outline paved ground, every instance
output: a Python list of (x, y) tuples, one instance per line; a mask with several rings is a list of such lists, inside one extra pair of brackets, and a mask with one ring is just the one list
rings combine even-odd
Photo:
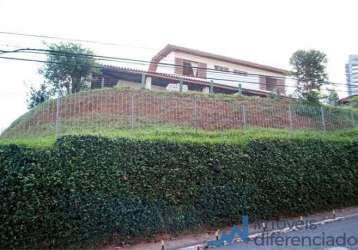
[[(116, 244), (99, 247), (95, 250), (160, 250), (161, 248), (160, 240), (163, 239), (165, 240), (165, 250), (171, 250), (181, 248), (188, 246), (197, 244), (201, 244), (206, 241), (215, 239), (215, 230), (211, 230), (209, 231), (192, 234), (182, 234), (178, 236), (168, 235), (158, 235), (155, 240), (147, 242), (137, 242), (137, 244), (127, 244), (123, 246)], [(332, 218), (332, 211), (326, 211), (328, 212), (323, 212), (304, 217), (305, 220), (313, 220), (318, 221), (326, 219)], [(337, 209), (336, 212), (337, 217), (350, 215), (354, 214), (358, 214), (358, 207), (349, 207), (351, 208)], [(234, 247), (216, 248), (217, 250), (250, 249), (276, 249), (274, 248), (266, 248), (262, 247), (258, 248), (249, 248), (253, 245), (250, 245), (250, 247), (244, 248), (236, 246)], [(251, 234), (256, 232), (254, 226), (250, 223), (250, 234)], [(355, 223), (355, 230), (358, 231), (358, 225), (356, 220)], [(230, 230), (230, 228), (221, 228), (221, 231)], [(290, 220), (294, 220), (296, 221), (300, 218), (287, 218)], [(286, 248), (278, 248), (281, 250)]]
[[(292, 250), (311, 249), (331, 249), (338, 250), (342, 249), (358, 250), (358, 216), (356, 216), (351, 218), (322, 225), (318, 225), (314, 230), (310, 229), (290, 232), (285, 234), (280, 234), (279, 236), (283, 237), (285, 240), (288, 239), (288, 245), (281, 246), (277, 246), (277, 244), (273, 243), (273, 247), (270, 243), (263, 243), (267, 245), (262, 247), (262, 238), (256, 240), (256, 244), (253, 240), (248, 243), (242, 243), (230, 246), (215, 248), (215, 250), (277, 250), (288, 249)], [(346, 245), (346, 248), (340, 248), (332, 247), (332, 245), (328, 246), (324, 246), (318, 242), (318, 241), (322, 241), (317, 239), (316, 243), (319, 243), (319, 246), (313, 246), (313, 242), (311, 246), (309, 246), (309, 240), (313, 241), (313, 237), (317, 236), (321, 238), (326, 237), (327, 241), (331, 237), (337, 238), (346, 234), (346, 242), (349, 238), (353, 245)], [(300, 244), (300, 247), (293, 246), (290, 241), (294, 236), (298, 236), (299, 239), (305, 239), (304, 245)], [(341, 241), (343, 240), (341, 237)]]

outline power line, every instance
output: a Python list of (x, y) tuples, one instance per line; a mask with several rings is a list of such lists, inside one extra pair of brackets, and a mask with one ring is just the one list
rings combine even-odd
[[(169, 68), (175, 67), (179, 67), (184, 68), (185, 66), (178, 64), (167, 63), (142, 60), (125, 58), (108, 56), (93, 55), (83, 54), (78, 54), (81, 56), (93, 57), (103, 61), (124, 62), (129, 61), (132, 63), (140, 63), (141, 65), (154, 64)], [(267, 75), (263, 74), (247, 73), (243, 72), (243, 73), (228, 72), (228, 71), (216, 69), (212, 69), (204, 67), (193, 66), (192, 68), (197, 69), (201, 69), (214, 73), (222, 75), (228, 75), (238, 77), (238, 76), (245, 77), (249, 76), (260, 77), (267, 77), (280, 80), (292, 80), (297, 81), (298, 79), (294, 77), (286, 76), (285, 77), (281, 76)], [(52, 50), (40, 49), (34, 49), (37, 51), (40, 51), (48, 53), (69, 54), (74, 56), (78, 55), (75, 53), (61, 52)], [(332, 82), (328, 81), (320, 82), (319, 83), (348, 86), (358, 87), (358, 85), (354, 85), (343, 83)], [(202, 78), (205, 79), (207, 78)]]
[[(262, 83), (249, 81), (245, 79), (237, 80), (239, 79), (229, 79), (210, 77), (208, 78), (200, 78), (203, 79), (210, 80), (214, 80), (230, 82), (240, 82), (244, 83), (255, 84), (259, 85)], [(0, 57), (0, 58), (5, 59), (9, 59), (25, 61), (29, 61), (43, 63), (47, 63), (48, 61), (32, 59), (20, 58)], [(275, 86), (285, 87), (292, 88), (296, 88), (296, 86), (293, 86), (285, 84), (275, 84)], [(115, 62), (123, 62), (127, 63), (127, 61), (126, 60), (122, 61), (115, 60)], [(104, 67), (98, 66), (93, 66), (96, 68), (102, 69)], [(79, 56), (75, 53), (65, 53), (77, 56)], [(60, 63), (55, 62), (49, 62), (52, 63), (58, 64), (65, 65)], [(59, 54), (65, 54), (57, 51), (53, 51)], [(131, 63), (135, 64), (139, 64), (135, 62), (138, 60), (132, 60), (135, 61)], [(84, 55), (88, 57), (90, 56), (86, 54), (85, 54)], [(99, 60), (101, 61), (104, 60), (100, 58)], [(142, 65), (146, 65), (144, 64), (140, 63)]]
[(97, 44), (102, 45), (110, 46), (127, 47), (143, 49), (150, 50), (158, 50), (157, 48), (153, 48), (142, 46), (135, 46), (127, 44), (114, 43), (110, 42), (104, 42), (96, 40), (77, 39), (71, 38), (67, 38), (55, 36), (41, 35), (40, 35), (25, 33), (12, 32), (0, 31), (0, 34), (9, 35), (38, 38), (53, 39), (71, 41), (85, 43)]
[[(14, 60), (31, 62), (46, 63), (50, 63), (62, 65), (66, 65), (64, 63), (52, 62), (50, 62), (42, 60), (32, 59), (24, 58), (4, 57), (0, 57), (0, 59)], [(246, 80), (242, 80), (240, 81), (232, 79), (233, 80), (229, 79), (219, 78), (210, 77), (208, 78), (204, 78), (207, 80), (212, 80), (223, 81), (227, 82), (253, 84), (259, 85), (262, 84), (258, 82), (254, 82)], [(283, 84), (277, 84), (274, 86), (279, 87), (283, 87), (292, 88), (296, 89), (296, 86), (294, 86)], [(93, 66), (93, 68), (103, 69), (103, 66)], [(338, 92), (342, 92), (346, 93), (349, 91), (341, 90), (335, 90)], [(184, 79), (184, 81), (187, 80), (191, 80), (189, 79)], [(327, 91), (333, 91), (331, 90), (327, 89)], [(176, 77), (180, 78), (179, 76)], [(159, 78), (161, 77), (159, 76), (158, 76)], [(233, 87), (235, 86), (230, 86)]]
[[(44, 49), (22, 48), (24, 49), (19, 49), (15, 51), (7, 51), (8, 53), (17, 52), (31, 53), (40, 54), (46, 54), (51, 53), (63, 55), (79, 56), (92, 57), (96, 59), (104, 61), (121, 62), (142, 63), (142, 65), (153, 64), (162, 66), (175, 67), (180, 67), (184, 68), (185, 66), (177, 64), (165, 63), (149, 61), (136, 59), (125, 58), (108, 56), (92, 55), (79, 53), (75, 53), (52, 50)], [(249, 73), (244, 73), (240, 74), (240, 73), (229, 72), (222, 70), (215, 69), (211, 69), (200, 67), (193, 66), (192, 68), (199, 69), (204, 69), (209, 72), (221, 73), (221, 74), (237, 76), (249, 76), (268, 77), (283, 80), (288, 77), (282, 77), (278, 76), (268, 75)]]
[(10, 53), (16, 53), (21, 51), (21, 49), (16, 50), (10, 51), (0, 50), (1, 54)]
[[(105, 45), (125, 47), (141, 48), (143, 49), (158, 50), (158, 49), (146, 47), (137, 46), (133, 46), (122, 44), (115, 43), (105, 42), (94, 40), (77, 39), (67, 38), (55, 36), (41, 35), (25, 33), (14, 32), (0, 31), (0, 34), (20, 36), (40, 38), (53, 39), (72, 41), (87, 43), (100, 44)], [(151, 63), (159, 65), (171, 65), (177, 67), (183, 67), (182, 65), (178, 65), (165, 63), (155, 62), (151, 62), (142, 60), (138, 60), (125, 58), (121, 58), (102, 56), (93, 56), (98, 57), (110, 59), (115, 59), (133, 61), (147, 63)], [(261, 77), (269, 77), (277, 79), (288, 79), (297, 80), (297, 78), (290, 77), (286, 76), (287, 77), (282, 77), (266, 75), (249, 73), (245, 73), (244, 76), (249, 75)], [(325, 83), (337, 85), (352, 86), (358, 87), (358, 85), (352, 85), (344, 83), (326, 82), (319, 82), (321, 83)], [(218, 72), (220, 71), (227, 74), (228, 72), (222, 70), (218, 70), (205, 68), (195, 67), (191, 68), (204, 69), (211, 72)], [(239, 74), (231, 73), (234, 75), (238, 75)], [(31, 49), (34, 50), (41, 50), (39, 49)], [(45, 51), (51, 51), (49, 50), (42, 50)], [(80, 53), (76, 55), (81, 55)], [(86, 56), (86, 54), (81, 54)]]
[[(144, 60), (126, 58), (118, 57), (107, 56), (95, 55), (91, 55), (79, 53), (64, 52), (52, 50), (44, 49), (26, 49), (24, 50), (31, 51), (37, 51), (50, 53), (65, 54), (76, 56), (82, 56), (91, 57), (99, 59), (118, 60), (134, 62), (139, 62), (147, 64), (154, 64), (164, 66), (179, 67), (184, 68), (185, 66), (178, 64), (156, 62)], [(249, 73), (245, 73), (239, 74), (241, 73), (228, 72), (224, 70), (215, 69), (211, 69), (204, 67), (194, 66), (191, 68), (198, 69), (202, 69), (206, 70), (210, 72), (215, 72), (222, 73), (228, 75), (232, 75), (239, 76), (237, 75), (245, 76), (249, 75), (253, 76), (270, 77), (277, 79), (285, 79), (285, 77), (278, 76), (268, 75)]]
[[(47, 54), (51, 53), (64, 55), (79, 56), (91, 57), (102, 61), (123, 62), (130, 62), (134, 64), (142, 63), (141, 65), (151, 64), (156, 64), (161, 66), (176, 67), (185, 67), (182, 65), (167, 63), (155, 62), (143, 60), (117, 57), (108, 56), (92, 55), (79, 53), (75, 53), (59, 51), (46, 49), (24, 48), (23, 49), (19, 49), (12, 51), (7, 51), (8, 53), (17, 52), (31, 53), (40, 54)], [(232, 72), (228, 72), (223, 70), (203, 68), (204, 67), (195, 67), (195, 66), (191, 68), (204, 69), (210, 72), (218, 73), (223, 75), (240, 76), (245, 76), (268, 77), (281, 80), (289, 79), (297, 81), (297, 78), (289, 77), (288, 76), (284, 77), (269, 75), (258, 74), (252, 73), (244, 73), (240, 74)], [(352, 85), (343, 83), (327, 82), (319, 82), (322, 83), (337, 85), (351, 86), (358, 87), (358, 85)], [(206, 77), (202, 79), (207, 79)]]
[[(180, 67), (185, 67), (182, 65), (175, 64), (156, 62), (143, 60), (115, 57), (108, 56), (92, 55), (77, 53), (64, 52), (52, 50), (44, 49), (26, 48), (25, 48), (15, 51), (18, 52), (22, 51), (26, 53), (34, 53), (34, 51), (50, 53), (66, 54), (78, 56), (82, 56), (107, 59), (120, 60), (124, 61), (123, 60), (135, 62), (150, 63), (163, 66), (167, 65), (171, 66)], [(232, 75), (240, 75), (245, 76), (249, 75), (261, 77), (267, 77), (284, 80), (285, 79), (297, 80), (297, 78), (287, 76), (283, 77), (278, 76), (268, 75), (249, 73), (238, 74), (238, 73), (223, 71), (225, 70), (211, 69), (193, 66), (192, 68), (200, 69), (204, 69), (210, 72), (219, 72), (223, 74)], [(330, 84), (339, 85), (350, 86), (349, 84), (343, 83), (338, 83), (332, 82), (326, 81), (328, 82), (319, 82), (322, 83), (326, 83)], [(354, 86), (358, 87), (358, 85), (351, 85)], [(2, 33), (1, 31), (0, 34)], [(33, 35), (36, 36), (38, 35)], [(110, 61), (112, 60), (107, 60)]]
[[(31, 62), (46, 63), (50, 63), (62, 65), (66, 65), (64, 63), (52, 62), (50, 62), (42, 60), (32, 59), (23, 58), (5, 57), (0, 57), (0, 59), (15, 60)], [(212, 80), (219, 80), (231, 82), (236, 82), (238, 81), (228, 79), (214, 78), (207, 78), (205, 79)], [(103, 69), (103, 66), (91, 66), (94, 68)], [(260, 84), (260, 83), (255, 82), (251, 82), (245, 81), (245, 83)], [(275, 85), (278, 86), (284, 86), (286, 85)], [(288, 87), (295, 87), (293, 86), (286, 86)], [(186, 79), (189, 80), (191, 79)], [(180, 78), (179, 76), (178, 78)]]
[[(44, 55), (48, 55), (48, 53), (53, 53), (62, 55), (65, 54), (73, 56), (82, 56), (91, 57), (96, 59), (100, 61), (105, 61), (114, 62), (127, 63), (129, 62), (133, 64), (140, 65), (147, 65), (153, 62), (148, 61), (133, 59), (114, 57), (102, 56), (83, 54), (72, 53), (66, 52), (62, 52), (51, 50), (46, 50), (46, 52), (40, 51), (37, 52), (33, 51), (24, 51), (22, 52), (29, 53), (40, 54)], [(238, 74), (219, 70), (204, 68), (196, 67), (192, 67), (195, 68), (200, 69), (204, 69), (210, 72), (215, 72), (216, 74), (223, 75), (228, 75), (237, 77), (239, 76), (243, 77), (252, 76), (260, 76), (256, 74), (249, 74), (251, 73), (243, 74)], [(180, 67), (185, 67), (182, 65), (166, 63), (153, 63), (155, 64), (159, 64), (163, 67), (171, 68)], [(283, 80), (286, 78), (282, 77), (277, 77), (276, 78)], [(230, 80), (233, 81), (239, 81), (241, 80), (235, 79)], [(262, 77), (264, 77), (267, 75), (260, 75)], [(203, 79), (209, 79), (207, 78), (200, 78)], [(213, 79), (217, 79), (215, 78), (210, 78)], [(266, 77), (272, 77), (271, 76), (269, 76)], [(276, 76), (272, 76), (274, 78)]]
[[(42, 60), (33, 59), (23, 58), (5, 57), (0, 57), (0, 59), (10, 60), (14, 60), (31, 62), (46, 63), (50, 63), (62, 65), (66, 65), (64, 63), (52, 62), (50, 62)], [(238, 81), (237, 80), (233, 80), (220, 78), (213, 78), (209, 77), (211, 78), (206, 78), (204, 79), (211, 80), (217, 80), (229, 82), (233, 82), (238, 83)], [(258, 82), (254, 82), (243, 80), (242, 83), (255, 84), (261, 84)], [(290, 87), (295, 88), (295, 86), (290, 86), (282, 84), (278, 84), (274, 86), (285, 87)], [(103, 67), (101, 66), (91, 66), (94, 68), (103, 69)], [(190, 79), (185, 79), (184, 77), (184, 81), (187, 80), (192, 80)], [(179, 76), (176, 77), (180, 78)], [(158, 77), (160, 77), (159, 75)], [(195, 80), (194, 78), (193, 80)]]
[[(92, 57), (100, 61), (109, 61), (125, 63), (129, 61), (133, 64), (148, 65), (146, 64), (152, 63), (148, 61), (132, 59), (115, 57), (101, 56), (74, 53), (57, 51), (44, 49), (32, 49), (29, 48), (25, 49), (20, 49), (9, 51), (3, 51), (7, 53), (18, 52), (32, 53), (37, 54), (47, 55), (51, 53), (66, 55), (79, 56)], [(256, 82), (250, 81), (246, 79), (227, 79), (212, 77), (208, 77), (199, 79), (206, 80), (213, 80), (230, 82), (239, 83), (245, 84), (245, 83), (249, 84), (253, 84), (260, 85), (260, 82)], [(209, 69), (209, 71), (220, 72), (216, 74), (225, 75), (238, 76), (237, 74), (213, 69), (213, 70)], [(276, 87), (297, 88), (297, 85), (293, 86), (285, 84), (275, 84)], [(165, 63), (164, 67), (184, 67), (180, 65)], [(27, 59), (20, 59), (24, 60), (43, 63), (49, 62), (47, 61)], [(247, 74), (243, 75), (239, 75), (242, 77), (247, 77), (247, 75), (256, 75), (264, 77), (270, 77), (272, 76), (253, 74)], [(336, 92), (341, 92), (350, 93), (348, 91), (337, 89)], [(358, 85), (349, 85), (352, 86), (358, 87)], [(286, 79), (281, 77), (280, 77), (280, 79)], [(207, 69), (206, 67), (201, 69)], [(331, 89), (326, 91), (332, 91)], [(9, 57), (5, 59), (10, 59)], [(161, 62), (157, 64), (162, 64)], [(348, 84), (343, 84), (346, 86)], [(103, 67), (98, 67), (101, 68)]]

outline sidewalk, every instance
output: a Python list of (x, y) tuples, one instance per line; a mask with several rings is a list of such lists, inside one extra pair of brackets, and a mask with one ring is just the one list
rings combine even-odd
[[(168, 235), (162, 237), (164, 241), (166, 250), (184, 249), (189, 246), (200, 245), (209, 240), (215, 239), (215, 231), (211, 231), (209, 232), (205, 232), (194, 234), (186, 234), (175, 237)], [(102, 248), (99, 250), (161, 250), (161, 239), (158, 239), (151, 242), (145, 242), (137, 244), (131, 245), (127, 245), (122, 247), (113, 245)], [(332, 211), (328, 211), (307, 216), (303, 216), (304, 221), (312, 220), (317, 221), (334, 218)], [(337, 209), (335, 211), (335, 216), (338, 217), (348, 216), (349, 215), (358, 213), (358, 207), (349, 207), (351, 208)], [(261, 232), (263, 230), (256, 229), (254, 224), (249, 224), (249, 230), (250, 234)], [(291, 221), (296, 221), (300, 219), (298, 216), (294, 218), (280, 218), (280, 220)], [(226, 231), (231, 228), (221, 228), (220, 231)], [(275, 221), (268, 221), (264, 222), (268, 225)], [(193, 249), (197, 250), (197, 247), (192, 247), (187, 249)]]

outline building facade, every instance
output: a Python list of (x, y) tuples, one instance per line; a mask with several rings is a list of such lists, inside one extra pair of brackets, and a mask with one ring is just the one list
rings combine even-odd
[[(206, 92), (211, 88), (214, 93), (231, 94), (238, 94), (238, 88), (233, 86), (216, 83), (210, 84), (212, 83), (201, 79), (197, 79), (190, 77), (179, 76), (175, 74), (169, 74), (156, 72), (144, 71), (140, 70), (107, 65), (102, 65), (101, 74), (92, 78), (91, 85), (91, 89), (118, 87), (129, 87), (135, 89), (144, 89), (156, 91), (173, 91), (180, 92), (179, 86), (182, 85), (183, 92)], [(270, 92), (267, 91), (241, 88), (241, 94), (247, 96), (255, 96), (266, 97), (270, 96)]]
[[(285, 88), (285, 82), (288, 71), (278, 68), (223, 56), (201, 51), (182, 47), (174, 45), (168, 45), (153, 57), (149, 68), (149, 72), (157, 72), (169, 74), (174, 74), (181, 76), (208, 81), (213, 81), (218, 84), (236, 87), (239, 85), (243, 88), (260, 91), (275, 92), (284, 95), (286, 91)], [(170, 67), (170, 65), (175, 65), (175, 67)]]
[(91, 88), (95, 88), (112, 87), (116, 86), (121, 87), (142, 88), (157, 91), (194, 92), (210, 93), (239, 94), (251, 96), (269, 97), (274, 93), (282, 96), (286, 96), (285, 82), (288, 71), (273, 67), (204, 52), (168, 44), (164, 49), (160, 50), (151, 60), (148, 70), (141, 70), (111, 65), (102, 65), (101, 74), (93, 78), (91, 84)]
[(358, 55), (350, 55), (349, 58), (348, 62), (346, 65), (346, 71), (347, 87), (349, 96), (351, 96), (357, 94), (358, 94)]

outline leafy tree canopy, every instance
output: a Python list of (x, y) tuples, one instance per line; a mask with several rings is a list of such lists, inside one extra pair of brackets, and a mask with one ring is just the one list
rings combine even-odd
[(316, 50), (299, 50), (294, 53), (290, 59), (290, 63), (294, 69), (291, 73), (297, 80), (297, 93), (299, 97), (307, 101), (319, 102), (319, 94), (316, 93), (320, 91), (321, 86), (328, 83), (328, 77), (326, 72), (327, 56), (323, 52)]
[(83, 47), (79, 44), (71, 43), (60, 43), (58, 44), (52, 44), (48, 45), (48, 51), (47, 61), (42, 69), (40, 69), (40, 73), (44, 76), (47, 85), (53, 89), (53, 92), (61, 96), (64, 95), (78, 92), (82, 89), (86, 88), (86, 84), (94, 73), (99, 73), (99, 68), (94, 58), (94, 54), (92, 50)]
[(327, 103), (331, 105), (336, 106), (338, 104), (339, 98), (339, 97), (336, 91), (335, 90), (331, 90), (333, 91), (330, 91), (330, 93), (327, 98)]
[(39, 89), (36, 89), (32, 87), (30, 89), (29, 95), (27, 101), (28, 108), (31, 109), (38, 105), (38, 104), (42, 103), (46, 101), (50, 98), (51, 94), (51, 90), (50, 92), (45, 84), (41, 84)]
[(358, 108), (358, 96), (353, 96), (350, 102), (351, 107), (356, 108)]

